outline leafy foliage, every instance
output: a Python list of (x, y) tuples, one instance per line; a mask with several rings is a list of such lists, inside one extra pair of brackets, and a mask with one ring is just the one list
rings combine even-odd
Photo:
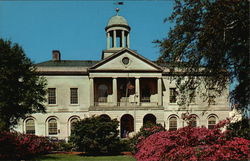
[(17, 133), (9, 132), (0, 132), (0, 159), (7, 160), (12, 160), (29, 159), (41, 154), (45, 154), (50, 152), (52, 148), (52, 146), (51, 142), (44, 137), (40, 137), (33, 135), (29, 135)]
[[(200, 88), (203, 83), (206, 89), (215, 88), (219, 95), (223, 89), (227, 89), (229, 81), (232, 83), (238, 82), (238, 84), (231, 94), (231, 99), (234, 104), (238, 104), (240, 109), (247, 109), (250, 102), (250, 83), (249, 48), (249, 0), (243, 0), (239, 1), (235, 0), (209, 0), (197, 1), (183, 0), (184, 1), (177, 0), (172, 15), (167, 19), (175, 24), (174, 28), (170, 30), (167, 38), (161, 41), (158, 41), (162, 54), (158, 61), (162, 63), (172, 64), (169, 66), (173, 76), (177, 81), (177, 85), (181, 92), (186, 92), (188, 88)], [(182, 104), (187, 102), (185, 95), (180, 99)], [(183, 77), (184, 75), (188, 78), (184, 82)], [(208, 96), (208, 90), (203, 94)], [(181, 70), (183, 73), (179, 74)]]
[(74, 147), (73, 143), (72, 142), (68, 142), (68, 143), (64, 140), (59, 140), (57, 141), (53, 141), (52, 143), (52, 147), (53, 151), (59, 151), (66, 152), (70, 152), (75, 150)]
[(44, 78), (39, 77), (35, 71), (35, 68), (30, 59), (26, 57), (24, 52), (22, 48), (17, 44), (13, 44), (9, 41), (5, 41), (2, 39), (0, 39), (0, 101), (0, 130), (8, 130), (17, 124), (20, 118), (24, 118), (28, 114), (35, 112), (45, 112), (45, 108), (43, 104), (45, 100), (46, 91), (45, 88), (46, 83)]
[(116, 154), (120, 153), (120, 140), (118, 136), (119, 133), (118, 128), (119, 123), (116, 119), (112, 120), (108, 118), (99, 116), (91, 116), (93, 117), (86, 118), (76, 123), (70, 139), (73, 143), (77, 146), (78, 150), (85, 152), (92, 155), (112, 154)]
[(228, 125), (227, 130), (231, 131), (230, 132), (229, 134), (230, 136), (231, 137), (240, 137), (250, 140), (250, 119), (244, 118), (242, 120), (234, 123), (229, 124), (229, 127)]
[(188, 126), (179, 129), (175, 131), (163, 131), (153, 134), (146, 138), (137, 145), (138, 151), (135, 156), (138, 161), (150, 161), (173, 160), (246, 160), (250, 157), (249, 154), (250, 141), (242, 138), (236, 137), (227, 137), (227, 132), (221, 132), (220, 127), (224, 126), (229, 120), (224, 121), (219, 123), (216, 128), (211, 130), (204, 127), (195, 128)]
[(165, 128), (160, 124), (154, 124), (148, 123), (150, 124), (146, 124), (142, 127), (141, 127), (139, 132), (130, 140), (131, 150), (134, 153), (136, 153), (138, 150), (136, 146), (136, 145), (149, 136), (156, 133), (161, 131), (165, 131)]

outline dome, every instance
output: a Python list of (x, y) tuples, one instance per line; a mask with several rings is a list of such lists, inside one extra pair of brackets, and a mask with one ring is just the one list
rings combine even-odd
[(123, 16), (119, 16), (118, 15), (111, 17), (111, 18), (108, 22), (107, 27), (114, 25), (124, 25), (129, 26), (127, 21)]

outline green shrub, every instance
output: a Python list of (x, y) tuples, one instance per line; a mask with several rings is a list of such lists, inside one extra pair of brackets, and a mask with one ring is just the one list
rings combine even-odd
[(132, 151), (131, 146), (131, 140), (126, 138), (122, 138), (124, 139), (121, 139), (121, 145), (120, 143), (121, 147), (121, 151), (124, 152), (128, 152)]
[(94, 116), (92, 117), (83, 119), (83, 120), (76, 122), (74, 130), (72, 132), (72, 137), (71, 135), (70, 141), (76, 146), (77, 150), (84, 152), (91, 155), (110, 155), (119, 154), (121, 151), (121, 145), (120, 140), (118, 136), (119, 133), (118, 128), (119, 123), (116, 119), (112, 120), (108, 118), (98, 116)]
[(229, 135), (231, 137), (240, 137), (250, 140), (250, 119), (245, 118), (240, 121), (234, 123), (230, 123), (228, 127), (227, 126), (227, 130), (229, 130), (228, 136)]
[(68, 142), (68, 143), (64, 140), (58, 140), (57, 142), (53, 142), (53, 150), (56, 151), (60, 151), (69, 152), (74, 151), (74, 144), (72, 142)]

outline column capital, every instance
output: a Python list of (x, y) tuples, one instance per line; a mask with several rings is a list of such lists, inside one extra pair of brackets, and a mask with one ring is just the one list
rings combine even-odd
[(134, 77), (137, 79), (138, 79), (142, 78), (139, 76)]
[(114, 76), (111, 78), (116, 79), (117, 79), (117, 76)]

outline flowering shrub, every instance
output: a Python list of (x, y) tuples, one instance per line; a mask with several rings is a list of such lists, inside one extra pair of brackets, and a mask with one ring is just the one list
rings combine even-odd
[(200, 127), (194, 128), (190, 126), (185, 127), (174, 131), (162, 131), (151, 135), (140, 142), (137, 145), (138, 152), (135, 155), (137, 161), (150, 161), (173, 160), (246, 160), (250, 157), (249, 152), (250, 141), (242, 138), (234, 137), (227, 137), (228, 131), (222, 132), (219, 128), (228, 123), (228, 119), (224, 121), (219, 123), (216, 128), (211, 130), (204, 127)]
[(149, 136), (156, 133), (161, 131), (165, 131), (164, 127), (160, 124), (145, 124), (140, 130), (131, 140), (131, 149), (133, 153), (136, 153), (138, 150), (136, 146), (137, 144)]
[(27, 135), (18, 133), (10, 132), (0, 132), (0, 159), (7, 159), (9, 160), (16, 159), (14, 160), (31, 158), (37, 155), (47, 153), (51, 151), (51, 144), (46, 138), (33, 135)]

